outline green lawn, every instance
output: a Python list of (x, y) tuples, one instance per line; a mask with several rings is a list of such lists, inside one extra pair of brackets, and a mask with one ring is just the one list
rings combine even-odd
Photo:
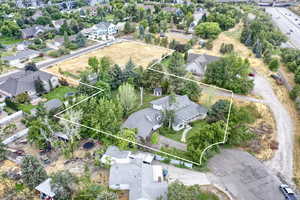
[(19, 103), (18, 108), (24, 112), (29, 113), (30, 113), (30, 112), (32, 109), (37, 107), (37, 106), (30, 104), (20, 104)]
[(19, 39), (6, 37), (0, 37), (0, 43), (6, 45), (10, 45), (24, 41), (22, 40), (24, 39)]
[(76, 89), (71, 87), (65, 86), (61, 86), (57, 88), (56, 88), (48, 93), (43, 95), (43, 97), (47, 99), (47, 100), (56, 99), (64, 100), (64, 97), (67, 92), (76, 92)]
[(181, 140), (182, 134), (184, 130), (178, 131), (174, 131), (172, 128), (170, 129), (163, 127), (162, 126), (159, 130), (159, 134), (160, 134), (171, 139), (176, 141), (181, 142)]

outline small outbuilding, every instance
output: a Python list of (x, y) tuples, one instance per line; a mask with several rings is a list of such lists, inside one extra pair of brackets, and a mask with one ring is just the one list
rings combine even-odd
[(55, 193), (52, 191), (51, 186), (51, 178), (49, 178), (47, 179), (41, 183), (36, 187), (35, 188), (36, 190), (40, 192), (40, 199), (43, 200), (54, 200)]
[(119, 148), (115, 146), (109, 146), (106, 151), (104, 155), (101, 158), (101, 162), (107, 164), (123, 164), (130, 163), (131, 157), (130, 159), (131, 152), (129, 151), (123, 151), (119, 150)]
[(55, 110), (59, 108), (63, 105), (62, 101), (61, 101), (58, 99), (53, 99), (51, 100), (50, 100), (45, 103), (44, 102), (44, 107), (47, 112), (50, 112)]

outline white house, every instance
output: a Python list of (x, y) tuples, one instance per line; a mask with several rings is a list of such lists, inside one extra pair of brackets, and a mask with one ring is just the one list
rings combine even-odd
[(129, 190), (129, 200), (154, 200), (160, 198), (164, 200), (168, 199), (167, 198), (168, 184), (164, 179), (162, 167), (158, 165), (153, 165), (145, 164), (138, 159), (131, 162), (132, 163), (122, 164), (113, 164), (110, 169), (109, 184), (109, 188), (115, 190)]
[(119, 150), (119, 148), (115, 146), (109, 146), (106, 151), (106, 152), (101, 158), (101, 162), (105, 164), (123, 164), (130, 163), (131, 159), (130, 157), (131, 153), (130, 151), (123, 151)]
[(117, 26), (112, 23), (108, 22), (102, 22), (90, 28), (82, 30), (81, 33), (90, 39), (98, 39), (105, 40), (114, 35), (118, 33), (118, 29)]

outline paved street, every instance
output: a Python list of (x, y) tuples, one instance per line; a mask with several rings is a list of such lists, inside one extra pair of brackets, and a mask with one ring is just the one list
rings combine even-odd
[(286, 8), (280, 7), (266, 7), (266, 12), (272, 15), (272, 19), (274, 22), (279, 28), (289, 39), (289, 43), (294, 47), (300, 49), (300, 17), (295, 14), (288, 9)]
[[(92, 46), (87, 47), (83, 49), (78, 49), (80, 50), (75, 51), (70, 54), (65, 55), (58, 58), (52, 59), (48, 59), (39, 63), (37, 63), (37, 67), (40, 69), (49, 67), (50, 66), (66, 60), (72, 58), (82, 55), (100, 48), (102, 48), (111, 43), (113, 43), (121, 41), (121, 40), (118, 39), (114, 41), (109, 41), (96, 44)], [(20, 70), (14, 70), (16, 71), (9, 72), (5, 74), (0, 75), (0, 83), (4, 81), (11, 75), (18, 72)]]
[(212, 183), (220, 185), (224, 188), (231, 194), (234, 199), (241, 200), (284, 200), (284, 197), (279, 190), (278, 186), (281, 184), (277, 177), (269, 173), (268, 172), (263, 164), (250, 154), (246, 152), (238, 150), (223, 149), (220, 154), (217, 155), (210, 159), (208, 165), (209, 169), (212, 171), (213, 175), (208, 178)]

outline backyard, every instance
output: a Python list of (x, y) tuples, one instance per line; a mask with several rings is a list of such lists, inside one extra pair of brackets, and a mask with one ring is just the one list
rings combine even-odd
[[(59, 87), (54, 89), (48, 93), (47, 93), (43, 95), (42, 94), (42, 98), (46, 101), (48, 101), (54, 99), (59, 99), (63, 101), (65, 98), (65, 94), (69, 92), (75, 92), (76, 90), (76, 89), (71, 87), (65, 86), (61, 86)], [(21, 110), (29, 114), (32, 109), (37, 107), (37, 105), (33, 105), (29, 103), (25, 103), (27, 104), (19, 104), (18, 107)]]

